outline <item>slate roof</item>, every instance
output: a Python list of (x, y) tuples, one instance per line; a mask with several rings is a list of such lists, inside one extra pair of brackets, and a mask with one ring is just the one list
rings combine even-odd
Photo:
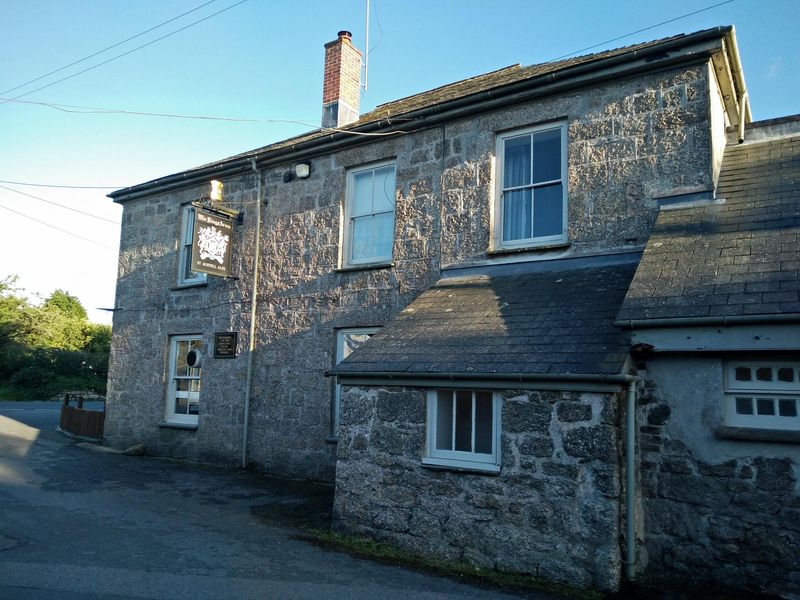
[[(684, 38), (694, 37), (715, 31), (730, 29), (717, 27), (699, 31), (689, 34), (682, 34), (600, 52), (554, 61), (526, 66), (517, 64), (445, 85), (413, 95), (378, 105), (372, 110), (360, 116), (358, 120), (341, 128), (343, 130), (356, 130), (365, 125), (389, 118), (397, 122), (402, 130), (402, 116), (413, 111), (438, 105), (448, 101), (466, 97), (491, 89), (495, 89), (524, 80), (558, 72), (577, 66), (636, 52)], [(330, 130), (318, 129), (311, 132), (290, 138), (244, 153), (230, 157), (225, 161), (253, 155), (257, 155), (295, 145), (317, 138), (323, 138), (330, 135)], [(205, 165), (197, 169), (205, 168), (210, 165)]]
[[(548, 375), (571, 374), (621, 374), (628, 352), (627, 333), (612, 324), (634, 273), (639, 254), (633, 254), (614, 261), (601, 260), (599, 266), (568, 268), (569, 260), (528, 264), (531, 271), (512, 275), (451, 277), (442, 278), (413, 302), (395, 319), (342, 362), (331, 372), (338, 375), (380, 373), (453, 374), (525, 374)], [(559, 269), (554, 263), (565, 263)]]
[(620, 323), (629, 321), (682, 318), (713, 319), (759, 315), (800, 315), (799, 289), (800, 259), (798, 252), (800, 232), (800, 135), (728, 146), (725, 151), (716, 197), (725, 199), (725, 204), (661, 212), (618, 318)]
[[(662, 45), (684, 39), (687, 44), (717, 35), (721, 36), (732, 30), (730, 26), (707, 29), (688, 34), (682, 34), (601, 52), (528, 66), (513, 65), (383, 104), (364, 114), (355, 122), (339, 129), (346, 133), (328, 129), (319, 129), (177, 173), (111, 192), (108, 197), (116, 199), (160, 185), (178, 183), (210, 170), (218, 170), (235, 163), (279, 152), (288, 152), (300, 145), (306, 146), (324, 142), (338, 136), (342, 137), (374, 124), (390, 121), (402, 133), (404, 125), (411, 128), (408, 118), (404, 119), (404, 115), (411, 115), (417, 110), (438, 108), (450, 101), (469, 101), (470, 97), (478, 98), (477, 94), (491, 90), (495, 97), (501, 97), (506, 87), (527, 80), (533, 88), (540, 80), (542, 84), (570, 77), (570, 69), (628, 55), (632, 60), (642, 58), (642, 51), (657, 53)], [(355, 134), (347, 136), (354, 142), (365, 139)]]

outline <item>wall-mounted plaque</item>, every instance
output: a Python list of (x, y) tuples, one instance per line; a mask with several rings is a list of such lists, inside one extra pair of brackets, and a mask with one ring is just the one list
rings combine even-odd
[(238, 332), (217, 332), (214, 336), (214, 358), (232, 358), (236, 357), (236, 353), (238, 338)]

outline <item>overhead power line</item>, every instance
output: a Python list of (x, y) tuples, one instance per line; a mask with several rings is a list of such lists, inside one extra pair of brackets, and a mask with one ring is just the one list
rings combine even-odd
[(43, 106), (55, 109), (64, 112), (80, 114), (118, 114), (138, 116), (149, 116), (169, 118), (206, 120), (232, 122), (261, 123), (280, 123), (295, 124), (310, 128), (356, 136), (372, 136), (377, 137), (409, 133), (402, 130), (395, 130), (391, 132), (382, 132), (374, 133), (354, 131), (342, 128), (320, 127), (308, 121), (289, 119), (270, 119), (229, 117), (159, 112), (131, 111), (127, 110), (76, 105), (61, 104), (49, 102), (24, 100), (13, 98), (0, 98), (0, 104), (10, 102)]
[(551, 59), (546, 62), (553, 62), (611, 43), (642, 32), (647, 31), (666, 24), (713, 9), (714, 8), (733, 2), (735, 0), (726, 0), (689, 13), (678, 16), (656, 24), (631, 32), (579, 50)]
[(53, 205), (74, 212), (119, 226), (120, 222), (112, 220), (87, 212), (68, 206), (37, 196), (25, 193), (6, 186), (0, 185), (0, 189), (4, 189), (12, 192), (21, 195)]
[(0, 183), (12, 185), (30, 186), (37, 187), (55, 188), (76, 189), (118, 189), (128, 187), (125, 185), (103, 186), (88, 186), (68, 185), (48, 184), (0, 180)]
[(100, 242), (93, 240), (43, 221), (0, 204), (0, 208), (36, 222), (47, 227), (54, 229), (60, 232), (82, 240), (102, 247), (110, 250), (117, 251), (119, 248), (114, 248)]
[(154, 44), (180, 32), (199, 24), (236, 7), (248, 0), (239, 0), (239, 1), (223, 9), (171, 32), (139, 46), (101, 62), (81, 70), (29, 91), (16, 96), (13, 98), (0, 101), (1, 104), (24, 97), (62, 82), (109, 63), (144, 48)]
[(210, 0), (192, 9), (147, 29), (112, 45), (104, 48), (77, 60), (11, 88), (0, 92), (0, 95), (3, 95), (40, 80), (78, 64), (142, 36), (166, 25), (206, 6), (218, 0)]

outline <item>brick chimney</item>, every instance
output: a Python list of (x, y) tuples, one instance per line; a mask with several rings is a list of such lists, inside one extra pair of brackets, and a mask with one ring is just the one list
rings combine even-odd
[(322, 127), (334, 128), (343, 126), (358, 120), (359, 116), (360, 92), (361, 52), (353, 46), (351, 39), (352, 35), (349, 31), (338, 31), (338, 39), (325, 44), (325, 56), (323, 96)]

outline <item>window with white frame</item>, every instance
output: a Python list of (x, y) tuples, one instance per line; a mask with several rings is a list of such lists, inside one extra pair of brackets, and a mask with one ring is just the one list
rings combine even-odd
[(726, 363), (725, 378), (725, 424), (729, 426), (784, 430), (800, 430), (800, 361), (731, 361)]
[(182, 207), (181, 218), (181, 223), (179, 268), (178, 285), (194, 285), (206, 282), (206, 274), (195, 272), (191, 270), (192, 256), (192, 246), (195, 217), (195, 208), (189, 204)]
[(567, 151), (566, 124), (549, 124), (497, 135), (496, 141), (497, 175), (495, 210), (495, 246), (499, 249), (532, 246), (563, 242), (567, 241)]
[(394, 219), (396, 188), (395, 183), (395, 162), (384, 162), (350, 170), (347, 174), (347, 188), (344, 215), (342, 262), (344, 266), (355, 266), (391, 262), (394, 240)]
[(201, 353), (203, 348), (202, 337), (198, 335), (179, 335), (170, 338), (170, 350), (166, 421), (171, 423), (190, 424), (197, 424), (198, 420), (201, 384), (201, 365), (189, 366), (186, 359), (190, 351)]
[[(379, 327), (360, 327), (336, 330), (336, 353), (335, 364), (337, 365), (341, 362), (379, 330)], [(331, 408), (331, 436), (334, 438), (338, 437), (338, 432), (340, 421), (341, 387), (338, 383), (335, 386), (333, 401)]]
[(500, 433), (501, 399), (498, 393), (484, 390), (441, 389), (428, 391), (427, 400), (427, 430), (426, 449), (423, 464), (496, 472), (500, 472)]

